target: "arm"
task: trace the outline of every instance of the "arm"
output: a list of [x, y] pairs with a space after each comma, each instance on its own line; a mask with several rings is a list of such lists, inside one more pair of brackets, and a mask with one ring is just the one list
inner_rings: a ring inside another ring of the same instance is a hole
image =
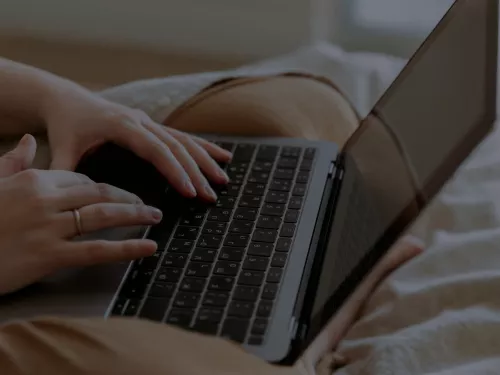
[[0, 57], [0, 136], [10, 136], [44, 131], [44, 122], [52, 101], [55, 101], [55, 97], [67, 94], [85, 94], [86, 90], [74, 83], [41, 70], [5, 59]]

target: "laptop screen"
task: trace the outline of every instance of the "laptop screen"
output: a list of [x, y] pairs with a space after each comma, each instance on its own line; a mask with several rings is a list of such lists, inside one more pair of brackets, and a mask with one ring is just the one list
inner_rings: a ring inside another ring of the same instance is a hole
[[496, 88], [498, 0], [458, 0], [376, 105], [344, 148], [343, 157], [344, 174], [330, 236], [318, 282], [315, 299], [312, 305], [312, 320], [309, 332], [313, 337], [359, 282], [416, 217], [492, 127], [496, 116]]

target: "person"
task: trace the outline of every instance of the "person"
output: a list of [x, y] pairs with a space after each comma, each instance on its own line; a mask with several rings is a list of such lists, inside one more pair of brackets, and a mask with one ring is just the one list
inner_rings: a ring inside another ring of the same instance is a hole
[[[156, 244], [146, 239], [72, 241], [77, 235], [114, 227], [155, 224], [161, 220], [163, 213], [142, 203], [139, 197], [113, 186], [95, 183], [85, 176], [73, 172], [80, 159], [103, 143], [111, 141], [129, 149], [155, 166], [183, 196], [213, 202], [218, 199], [208, 182], [227, 183], [229, 178], [217, 163], [231, 160], [231, 154], [214, 144], [191, 134], [212, 132], [245, 135], [288, 136], [331, 140], [342, 144], [357, 126], [359, 120], [353, 108], [333, 84], [318, 77], [297, 74], [224, 80], [209, 87], [183, 104], [161, 124], [155, 123], [146, 113], [110, 101], [72, 82], [44, 71], [0, 58], [0, 136], [4, 138], [23, 136], [18, 145], [0, 158], [0, 274], [0, 295], [14, 292], [64, 268], [135, 259], [151, 255], [156, 249]], [[246, 353], [236, 345], [224, 340], [181, 330], [169, 326], [137, 319], [67, 318], [43, 317], [23, 321], [14, 318], [0, 327], [0, 366], [3, 374], [136, 374], [144, 371], [150, 374], [256, 374], [305, 373], [312, 370], [302, 363], [290, 368], [270, 365]], [[409, 241], [402, 241], [384, 258], [343, 307], [323, 334], [318, 337], [319, 347], [308, 352], [314, 366], [325, 352], [334, 347], [354, 320], [371, 292], [386, 275], [419, 253], [421, 247]], [[32, 134], [47, 133], [51, 154], [50, 164], [46, 170], [32, 168], [37, 146]], [[328, 373], [339, 358], [330, 355], [320, 369]]]

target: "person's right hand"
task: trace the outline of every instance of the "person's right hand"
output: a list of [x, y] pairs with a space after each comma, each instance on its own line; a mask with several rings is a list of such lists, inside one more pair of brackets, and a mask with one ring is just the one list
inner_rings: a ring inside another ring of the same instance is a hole
[[62, 268], [133, 259], [151, 255], [156, 249], [156, 243], [146, 239], [115, 241], [93, 240], [81, 241], [71, 241], [79, 235], [73, 210], [79, 210], [83, 233], [88, 233], [107, 228], [157, 224], [161, 219], [162, 213], [156, 208], [145, 206], [137, 196], [108, 185], [95, 183], [85, 176], [76, 173], [64, 171], [48, 171], [25, 169], [31, 165], [36, 149], [36, 143], [33, 137], [27, 135], [18, 147], [0, 159], [0, 243], [0, 294], [11, 292], [28, 285]]

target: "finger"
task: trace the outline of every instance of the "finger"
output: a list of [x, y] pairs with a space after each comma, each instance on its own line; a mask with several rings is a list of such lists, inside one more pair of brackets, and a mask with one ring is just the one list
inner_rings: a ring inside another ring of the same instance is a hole
[[113, 138], [121, 146], [129, 148], [140, 157], [154, 165], [162, 175], [166, 177], [170, 184], [180, 193], [186, 197], [193, 198], [196, 196], [196, 190], [193, 185], [189, 176], [168, 147], [154, 134], [143, 127], [136, 124], [129, 123], [124, 125]]
[[[211, 157], [217, 161], [222, 162], [229, 162], [232, 158], [232, 153], [220, 147], [215, 144], [204, 139], [196, 136], [192, 136], [192, 139], [204, 149], [206, 150]], [[176, 131], [178, 130], [168, 128], [169, 130]]]
[[150, 256], [156, 251], [157, 245], [154, 241], [142, 239], [132, 239], [134, 240], [116, 241], [107, 241], [101, 240], [91, 241], [71, 242], [60, 248], [54, 255], [59, 267], [88, 266], [123, 261], [128, 261]]
[[[84, 234], [111, 228], [139, 226], [144, 225], [154, 225], [161, 221], [162, 216], [162, 212], [158, 209], [140, 204], [106, 203], [101, 203], [83, 207], [79, 209], [81, 232]], [[73, 211], [66, 211], [58, 215], [58, 221], [57, 225], [61, 226], [62, 235], [67, 238], [72, 238], [79, 234], [79, 229]]]
[[15, 148], [4, 155], [0, 159], [0, 177], [7, 177], [27, 169], [31, 167], [36, 154], [37, 145], [34, 137], [26, 133]]
[[413, 236], [407, 235], [399, 240], [389, 251], [385, 256], [380, 263], [379, 267], [383, 273], [387, 274], [399, 268], [414, 258], [422, 253], [424, 249], [424, 243], [419, 239]]
[[190, 154], [199, 167], [210, 180], [218, 184], [226, 184], [229, 182], [229, 178], [225, 172], [220, 167], [211, 155], [203, 148], [199, 144], [195, 142], [191, 136], [185, 133], [174, 130], [176, 131], [169, 132], [173, 137], [183, 144], [185, 148]]
[[52, 182], [56, 187], [60, 188], [64, 188], [78, 185], [95, 184], [90, 178], [82, 174], [74, 172], [63, 170], [49, 170], [47, 171], [43, 171], [43, 177]]
[[162, 141], [164, 142], [183, 167], [188, 174], [197, 192], [199, 197], [209, 201], [216, 201], [217, 197], [215, 193], [196, 162], [186, 149], [183, 144], [173, 137], [160, 126], [152, 122], [147, 121], [144, 126], [154, 134]]
[[62, 189], [54, 204], [58, 210], [63, 211], [78, 209], [82, 207], [100, 203], [119, 203], [142, 204], [142, 200], [137, 196], [124, 190], [118, 188], [111, 185], [100, 183], [96, 183], [94, 184], [76, 185]]

